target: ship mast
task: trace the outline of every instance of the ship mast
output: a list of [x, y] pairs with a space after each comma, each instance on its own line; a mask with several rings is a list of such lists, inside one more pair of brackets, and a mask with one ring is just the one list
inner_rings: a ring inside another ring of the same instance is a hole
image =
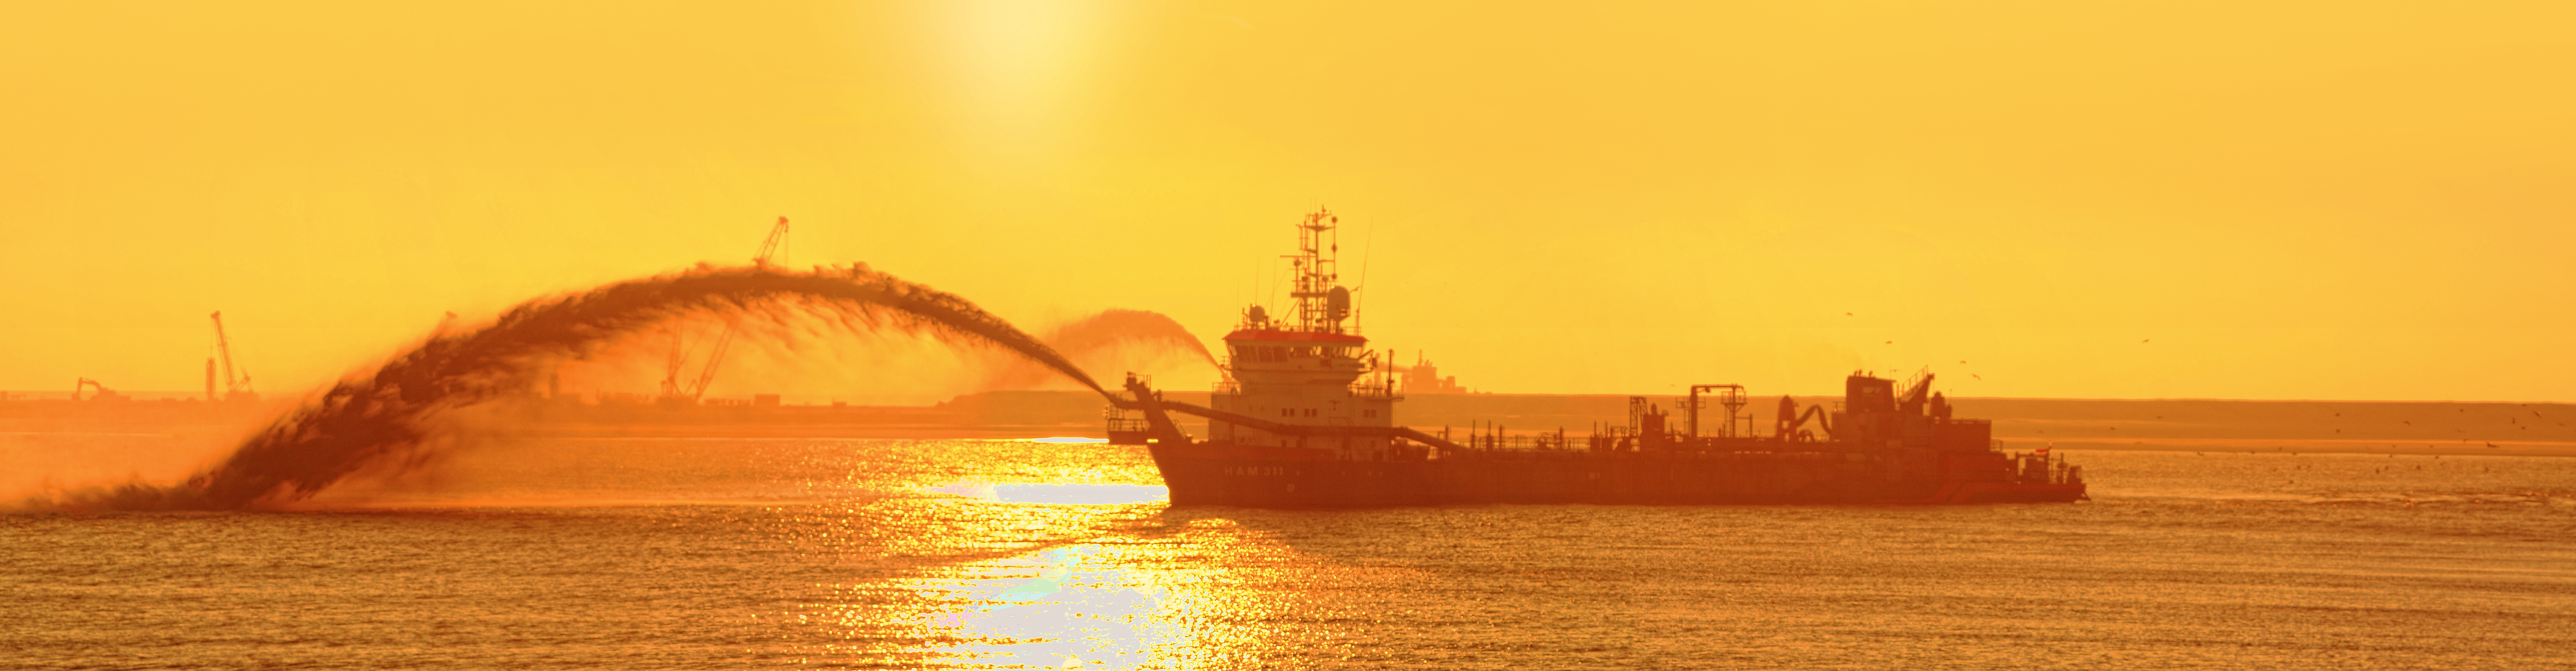
[[1291, 294], [1297, 304], [1297, 324], [1294, 330], [1321, 333], [1343, 333], [1342, 322], [1350, 315], [1351, 301], [1349, 290], [1337, 285], [1338, 218], [1326, 209], [1320, 209], [1300, 223], [1300, 253], [1284, 257], [1292, 260], [1294, 285]]

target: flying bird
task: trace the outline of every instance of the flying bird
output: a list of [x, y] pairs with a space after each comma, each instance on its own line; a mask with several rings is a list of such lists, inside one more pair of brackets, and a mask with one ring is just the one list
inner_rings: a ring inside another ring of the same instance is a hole
[[1981, 380], [1981, 376], [1972, 373], [1971, 376], [1976, 379]]

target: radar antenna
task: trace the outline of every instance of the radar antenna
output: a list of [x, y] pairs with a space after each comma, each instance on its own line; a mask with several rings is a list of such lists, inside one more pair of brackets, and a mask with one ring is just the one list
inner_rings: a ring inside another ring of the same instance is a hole
[[1350, 290], [1337, 285], [1338, 218], [1325, 208], [1306, 216], [1300, 225], [1300, 253], [1284, 257], [1292, 260], [1294, 286], [1290, 296], [1297, 302], [1297, 330], [1324, 333], [1343, 333], [1342, 322], [1350, 316], [1352, 304]]

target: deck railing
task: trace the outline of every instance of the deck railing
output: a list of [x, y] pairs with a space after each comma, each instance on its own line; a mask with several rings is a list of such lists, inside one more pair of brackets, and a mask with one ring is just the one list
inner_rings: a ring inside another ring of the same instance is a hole
[[1349, 391], [1353, 397], [1362, 399], [1377, 400], [1400, 400], [1404, 397], [1396, 390], [1391, 382], [1384, 383], [1358, 382], [1348, 386]]

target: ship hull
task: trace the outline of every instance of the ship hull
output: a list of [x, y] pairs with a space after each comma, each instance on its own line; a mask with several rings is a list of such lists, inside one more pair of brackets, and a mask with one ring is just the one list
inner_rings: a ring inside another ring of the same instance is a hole
[[1272, 508], [1354, 508], [1464, 504], [1627, 504], [1656, 505], [1867, 504], [1951, 504], [2068, 502], [2085, 498], [2083, 483], [2016, 482], [2003, 477], [1943, 470], [1937, 455], [1804, 451], [1712, 453], [1617, 453], [1518, 451], [1481, 452], [1430, 460], [1382, 461], [1335, 460], [1322, 450], [1206, 444], [1171, 446], [1149, 446], [1175, 506], [1206, 505]]

